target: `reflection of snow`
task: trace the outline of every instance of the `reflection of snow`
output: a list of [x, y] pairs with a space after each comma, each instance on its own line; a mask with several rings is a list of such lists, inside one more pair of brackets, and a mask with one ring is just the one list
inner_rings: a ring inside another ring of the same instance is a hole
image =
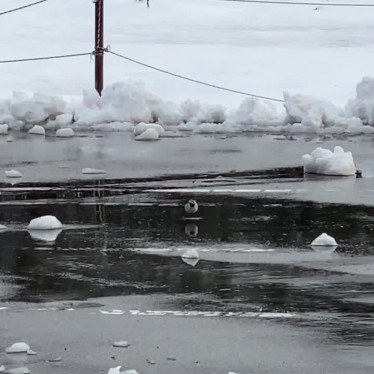
[[337, 242], [336, 241], [333, 237], [328, 235], [325, 233], [323, 233], [315, 239], [313, 241], [311, 244], [312, 247], [317, 246], [322, 246], [326, 247], [326, 246], [330, 247], [331, 246], [335, 247], [337, 246]]
[[197, 237], [198, 235], [199, 229], [197, 225], [195, 224], [187, 224], [185, 227], [185, 234], [191, 237]]
[[29, 233], [32, 239], [49, 243], [54, 243], [57, 238], [62, 231], [61, 229], [56, 229], [54, 230], [28, 230]]
[[336, 251], [337, 246], [328, 246], [316, 245], [312, 245], [312, 249], [316, 252], [320, 254], [331, 254]]
[[182, 256], [182, 258], [181, 256], [183, 262], [193, 267], [194, 267], [198, 264], [199, 260], [198, 258], [187, 258]]

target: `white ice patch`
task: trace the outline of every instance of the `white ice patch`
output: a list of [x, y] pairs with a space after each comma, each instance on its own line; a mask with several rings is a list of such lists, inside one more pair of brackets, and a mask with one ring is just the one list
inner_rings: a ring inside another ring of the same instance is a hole
[[337, 245], [337, 243], [335, 239], [325, 233], [323, 233], [315, 239], [313, 241], [311, 244], [311, 246], [329, 246], [336, 247]]
[[6, 170], [5, 173], [6, 177], [9, 178], [22, 178], [22, 176], [21, 172], [20, 172], [16, 170], [12, 169], [13, 170]]
[[56, 137], [65, 138], [75, 137], [74, 136], [75, 134], [73, 129], [71, 128], [61, 128], [63, 129], [58, 129], [56, 132]]
[[32, 372], [26, 367], [18, 367], [16, 368], [9, 369], [5, 372], [8, 374], [29, 374]]
[[55, 216], [47, 215], [45, 216], [39, 217], [32, 220], [30, 222], [27, 228], [29, 230], [55, 230], [60, 229], [62, 228], [62, 224]]
[[29, 134], [36, 135], [45, 135], [45, 130], [42, 126], [38, 125], [34, 125], [28, 132]]
[[130, 343], [127, 341], [118, 341], [116, 342], [112, 343], [113, 347], [122, 348], [126, 348], [130, 347]]
[[8, 124], [4, 124], [0, 125], [0, 135], [6, 135], [8, 134], [8, 130], [9, 128]]
[[111, 368], [109, 369], [108, 374], [121, 374], [121, 370], [122, 366], [116, 366], [118, 367]]
[[92, 174], [94, 175], [97, 174], [106, 174], [106, 171], [104, 170], [89, 168], [83, 168], [82, 170], [82, 174], [90, 174], [88, 175]]
[[304, 165], [304, 173], [311, 173], [325, 175], [344, 176], [355, 175], [356, 171], [356, 168], [353, 157], [351, 152], [345, 152], [342, 147], [336, 146], [333, 153], [330, 150], [319, 147], [314, 150], [311, 154], [306, 154], [302, 156], [302, 158]]
[[107, 311], [101, 310], [100, 313], [104, 315], [121, 315], [125, 314], [125, 311], [121, 310], [117, 310]]
[[159, 140], [159, 133], [156, 129], [152, 128], [147, 128], [146, 130], [139, 135], [135, 136], [134, 140], [135, 139], [137, 141], [154, 141]]
[[189, 249], [188, 249], [182, 254], [182, 258], [187, 259], [198, 259], [199, 257], [199, 253], [196, 249], [192, 248]]
[[27, 343], [23, 342], [17, 342], [12, 345], [5, 350], [7, 354], [22, 353], [26, 353], [30, 350], [30, 346]]
[[0, 224], [0, 231], [3, 231], [8, 229], [8, 227], [4, 225]]

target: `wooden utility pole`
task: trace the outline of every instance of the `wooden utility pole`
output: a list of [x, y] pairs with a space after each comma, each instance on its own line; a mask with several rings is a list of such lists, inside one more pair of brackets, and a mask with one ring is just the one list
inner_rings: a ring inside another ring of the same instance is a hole
[[104, 83], [104, 0], [94, 0], [95, 4], [95, 87], [100, 96], [102, 92]]

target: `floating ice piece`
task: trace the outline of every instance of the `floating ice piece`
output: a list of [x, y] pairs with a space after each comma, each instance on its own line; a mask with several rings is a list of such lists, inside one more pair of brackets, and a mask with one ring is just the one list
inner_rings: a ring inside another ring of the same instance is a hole
[[131, 370], [127, 370], [123, 372], [120, 373], [122, 374], [139, 374], [136, 370], [132, 369]]
[[20, 367], [16, 368], [10, 369], [5, 373], [10, 374], [29, 374], [30, 372], [30, 370], [26, 367]]
[[189, 249], [188, 249], [182, 254], [182, 258], [185, 259], [197, 259], [199, 258], [199, 254], [197, 250], [193, 248]]
[[8, 133], [8, 124], [2, 124], [4, 125], [0, 125], [0, 135], [7, 135]]
[[7, 348], [6, 348], [5, 352], [10, 354], [17, 353], [26, 353], [30, 350], [30, 346], [26, 343], [22, 342], [18, 342], [16, 343], [15, 343], [11, 346]]
[[83, 168], [82, 170], [82, 174], [106, 174], [106, 171], [104, 170], [89, 168]]
[[198, 258], [191, 258], [181, 257], [183, 262], [190, 266], [194, 267], [198, 264], [199, 260]]
[[116, 310], [108, 311], [101, 310], [100, 313], [106, 315], [121, 315], [125, 314], [125, 311], [120, 310]]
[[0, 224], [0, 231], [3, 231], [8, 229], [8, 227], [4, 225]]
[[0, 373], [3, 373], [5, 371], [5, 367], [6, 366], [2, 365], [0, 367]]
[[198, 210], [198, 205], [196, 201], [192, 199], [191, 199], [185, 204], [184, 208], [186, 213], [191, 214], [195, 214]]
[[227, 374], [237, 374], [239, 373], [229, 371], [229, 373]]
[[113, 347], [124, 348], [128, 348], [130, 345], [131, 344], [127, 341], [118, 341], [113, 343]]
[[144, 132], [139, 135], [135, 136], [135, 140], [140, 141], [154, 141], [159, 140], [159, 134], [157, 130], [153, 128], [147, 128]]
[[39, 217], [32, 220], [30, 222], [27, 228], [29, 230], [55, 230], [60, 229], [62, 228], [62, 224], [55, 216], [47, 215], [45, 216]]
[[9, 178], [22, 178], [22, 174], [18, 171], [13, 169], [11, 170], [6, 170], [5, 173], [6, 177]]
[[121, 373], [120, 369], [121, 371], [122, 366], [116, 366], [118, 367], [111, 368], [109, 369], [108, 374], [121, 374]]
[[71, 128], [63, 128], [56, 131], [56, 137], [66, 138], [73, 137], [74, 137], [75, 134], [73, 129]]
[[62, 357], [58, 357], [50, 359], [47, 361], [53, 363], [54, 362], [58, 362], [62, 361]]
[[315, 239], [313, 241], [311, 244], [311, 246], [329, 246], [329, 247], [333, 246], [337, 246], [337, 243], [335, 239], [325, 233], [323, 233]]
[[134, 127], [134, 136], [137, 137], [137, 136], [142, 134], [143, 133], [148, 129], [153, 129], [157, 131], [159, 135], [160, 136], [164, 134], [165, 132], [164, 128], [161, 125], [157, 124], [147, 124], [143, 122], [141, 122]]
[[319, 147], [314, 150], [311, 154], [306, 154], [302, 156], [303, 161], [304, 165], [304, 173], [310, 173], [326, 175], [343, 176], [356, 175], [356, 168], [353, 157], [351, 152], [345, 152], [342, 147], [336, 146], [333, 153], [330, 150]]
[[38, 354], [34, 351], [30, 349], [30, 350], [27, 351], [27, 355], [32, 356], [34, 356]]
[[45, 129], [43, 127], [39, 125], [36, 125], [32, 127], [28, 132], [29, 134], [36, 135], [45, 135]]
[[34, 229], [29, 231], [30, 236], [35, 240], [44, 242], [49, 243], [54, 243], [58, 236], [62, 231], [61, 229], [40, 230], [38, 230]]

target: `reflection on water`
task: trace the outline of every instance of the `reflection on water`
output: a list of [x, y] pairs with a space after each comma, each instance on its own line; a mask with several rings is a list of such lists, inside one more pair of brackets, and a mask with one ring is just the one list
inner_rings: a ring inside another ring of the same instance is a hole
[[[1, 205], [0, 222], [14, 229], [0, 233], [0, 276], [7, 285], [0, 294], [2, 300], [42, 301], [74, 299], [103, 296], [157, 293], [176, 295], [174, 302], [178, 307], [206, 310], [293, 312], [344, 315], [347, 321], [336, 328], [342, 337], [352, 315], [365, 319], [374, 313], [374, 304], [356, 302], [348, 298], [373, 294], [373, 276], [356, 276], [328, 268], [332, 265], [349, 264], [351, 260], [364, 262], [374, 256], [373, 208], [280, 201], [256, 198], [247, 200], [231, 197], [203, 196], [199, 200], [201, 220], [188, 221], [184, 219], [183, 199], [169, 196], [156, 203], [150, 195], [131, 195], [114, 198], [101, 199], [97, 202], [74, 199], [56, 203]], [[68, 226], [64, 231], [32, 232], [18, 229], [26, 226], [30, 219], [44, 214], [53, 214]], [[325, 230], [337, 239], [339, 246], [335, 249], [311, 249], [308, 243]], [[182, 259], [177, 250], [180, 246], [200, 249], [200, 259]], [[368, 339], [368, 332], [373, 332], [373, 326], [367, 328], [362, 339]]]

